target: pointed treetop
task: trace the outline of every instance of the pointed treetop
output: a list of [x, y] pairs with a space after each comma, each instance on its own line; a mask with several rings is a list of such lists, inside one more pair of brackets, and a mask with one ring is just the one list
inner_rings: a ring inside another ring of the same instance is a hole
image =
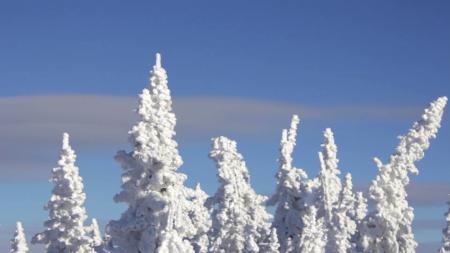
[[70, 135], [66, 132], [63, 133], [63, 137], [62, 148], [65, 149], [66, 149], [70, 146], [69, 141], [70, 136], [68, 136]]
[[19, 231], [23, 231], [24, 230], [21, 222], [19, 221], [17, 221], [16, 224], [16, 229]]
[[161, 68], [161, 55], [160, 53], [156, 53], [156, 60], [155, 67], [157, 68]]
[[10, 244], [10, 253], [27, 253], [29, 249], [28, 248], [25, 236], [23, 227], [21, 222], [19, 220], [16, 224], [16, 230], [13, 239], [11, 239]]

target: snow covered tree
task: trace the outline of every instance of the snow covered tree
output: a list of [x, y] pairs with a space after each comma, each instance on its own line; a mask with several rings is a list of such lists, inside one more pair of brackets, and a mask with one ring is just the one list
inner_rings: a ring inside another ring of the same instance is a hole
[[267, 205], [276, 206], [276, 209], [273, 221], [273, 225], [276, 229], [280, 245], [280, 252], [298, 252], [298, 243], [299, 239], [303, 225], [302, 216], [305, 214], [307, 206], [311, 203], [312, 190], [314, 183], [308, 177], [304, 170], [295, 168], [292, 164], [293, 159], [292, 154], [296, 143], [297, 127], [299, 123], [299, 119], [297, 115], [293, 115], [289, 129], [284, 129], [282, 132], [280, 147], [279, 167], [276, 175], [277, 183], [277, 187], [275, 192], [267, 202]]
[[224, 137], [213, 138], [213, 147], [209, 157], [214, 160], [216, 164], [220, 186], [216, 193], [208, 202], [212, 209], [212, 227], [210, 233], [210, 252], [226, 253], [224, 252], [250, 253], [263, 252], [264, 245], [269, 244], [271, 231], [269, 222], [271, 215], [266, 212], [262, 204], [267, 199], [260, 195], [256, 194], [250, 185], [250, 177], [245, 163], [241, 154], [237, 152], [236, 142]]
[[[111, 251], [123, 253], [147, 253], [160, 251], [169, 247], [172, 253], [181, 252], [189, 252], [193, 250], [192, 245], [201, 245], [194, 241], [203, 237], [197, 235], [203, 233], [205, 221], [198, 221], [199, 216], [192, 219], [191, 213], [202, 209], [203, 205], [193, 205], [190, 200], [192, 191], [188, 190], [183, 184], [187, 176], [176, 171], [183, 163], [177, 149], [177, 144], [174, 139], [176, 119], [172, 109], [172, 102], [165, 69], [161, 65], [161, 56], [157, 54], [155, 64], [150, 74], [150, 85], [142, 91], [137, 112], [139, 119], [129, 132], [129, 139], [133, 147], [132, 152], [119, 151], [115, 158], [123, 168], [121, 192], [114, 197], [114, 201], [128, 204], [128, 209], [122, 214], [120, 219], [111, 221], [107, 226], [106, 232], [110, 238], [108, 245]], [[202, 213], [207, 213], [206, 207]], [[190, 243], [184, 241], [189, 239]]]
[[209, 242], [208, 233], [211, 226], [211, 220], [210, 213], [205, 205], [208, 195], [201, 189], [200, 184], [197, 184], [194, 190], [187, 188], [187, 196], [188, 200], [191, 204], [186, 211], [195, 226], [197, 230], [191, 240], [190, 240], [193, 246], [196, 253], [208, 253]]
[[327, 241], [326, 232], [326, 228], [324, 222], [324, 217], [318, 218], [317, 214], [317, 210], [315, 206], [310, 206], [308, 209], [308, 213], [302, 217], [304, 226], [300, 239], [299, 246], [299, 252], [304, 253], [324, 253]]
[[64, 132], [63, 137], [62, 149], [58, 166], [52, 170], [52, 176], [50, 181], [54, 184], [51, 197], [45, 208], [49, 213], [49, 219], [43, 224], [46, 228], [44, 231], [35, 235], [32, 240], [34, 244], [38, 243], [45, 244], [47, 253], [90, 253], [95, 251], [91, 246], [89, 237], [86, 234], [86, 230], [84, 223], [87, 217], [85, 208], [83, 206], [86, 197], [84, 192], [82, 179], [79, 175], [79, 170], [75, 163], [76, 159], [76, 155], [69, 143], [69, 135]]
[[363, 232], [365, 229], [364, 224], [364, 220], [366, 217], [368, 209], [367, 203], [367, 199], [364, 196], [362, 192], [356, 192], [355, 196], [354, 211], [354, 216], [353, 218], [356, 224], [356, 231], [351, 240], [352, 244], [352, 252], [363, 252], [363, 248], [362, 244], [363, 240], [362, 236]]
[[103, 241], [98, 224], [97, 220], [94, 217], [91, 222], [91, 224], [87, 229], [88, 236], [89, 236], [91, 240], [91, 244], [93, 248], [94, 248], [96, 252], [102, 252], [103, 246]]
[[431, 139], [436, 137], [439, 128], [447, 98], [442, 96], [430, 104], [430, 105], [425, 111], [420, 120], [413, 125], [406, 135], [399, 137], [400, 142], [396, 149], [395, 153], [391, 155], [388, 164], [383, 164], [377, 157], [374, 160], [379, 170], [376, 179], [372, 181], [369, 190], [369, 196], [374, 202], [375, 209], [368, 217], [366, 222], [366, 230], [364, 233], [364, 252], [410, 253], [415, 251], [417, 245], [412, 232], [413, 208], [409, 206], [406, 197], [407, 195], [405, 187], [409, 184], [409, 174], [418, 174], [418, 170], [414, 163], [424, 157], [424, 151], [428, 149]]
[[356, 192], [355, 198], [355, 208], [354, 206], [355, 212], [355, 220], [357, 223], [361, 223], [366, 216], [368, 211], [367, 200], [364, 196], [362, 192]]
[[320, 183], [317, 194], [318, 215], [324, 217], [325, 222], [331, 223], [332, 219], [332, 211], [336, 206], [339, 199], [339, 195], [341, 191], [341, 181], [339, 177], [341, 171], [338, 169], [337, 148], [335, 144], [333, 132], [328, 127], [324, 132], [324, 142], [321, 146], [323, 151], [319, 152], [320, 170], [318, 177]]
[[261, 252], [266, 253], [279, 253], [280, 251], [280, 246], [277, 234], [276, 228], [272, 228], [270, 235], [268, 239], [267, 244], [261, 247], [262, 248]]
[[443, 234], [442, 245], [438, 252], [441, 253], [450, 253], [450, 201], [446, 203], [449, 205], [449, 209], [448, 210], [445, 214], [446, 220], [446, 226], [442, 231]]
[[333, 210], [333, 214], [331, 224], [328, 225], [328, 234], [327, 247], [326, 251], [332, 253], [345, 253], [349, 252], [352, 247], [351, 240], [356, 231], [356, 221], [354, 220], [355, 214], [355, 199], [354, 194], [352, 190], [352, 179], [351, 174], [347, 174], [345, 178], [344, 184], [340, 193], [339, 199], [337, 205]]
[[29, 249], [28, 248], [25, 236], [23, 227], [21, 222], [17, 222], [16, 225], [16, 231], [15, 231], [13, 239], [11, 239], [10, 244], [10, 253], [27, 253]]

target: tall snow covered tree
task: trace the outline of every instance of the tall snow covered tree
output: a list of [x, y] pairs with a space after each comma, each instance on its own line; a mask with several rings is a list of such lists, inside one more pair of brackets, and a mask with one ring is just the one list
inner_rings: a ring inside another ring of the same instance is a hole
[[16, 225], [16, 231], [15, 231], [13, 239], [11, 239], [10, 244], [10, 253], [27, 253], [29, 249], [28, 248], [25, 236], [23, 227], [21, 222], [17, 222]]
[[[165, 69], [161, 65], [161, 56], [157, 54], [155, 64], [150, 74], [150, 86], [143, 90], [140, 96], [138, 111], [139, 120], [129, 132], [129, 139], [133, 147], [132, 152], [119, 151], [115, 158], [123, 168], [121, 192], [114, 197], [114, 201], [128, 204], [128, 208], [122, 215], [120, 219], [109, 223], [106, 232], [111, 240], [108, 244], [111, 251], [125, 253], [141, 253], [160, 252], [170, 248], [172, 253], [193, 251], [192, 245], [202, 245], [204, 242], [195, 242], [200, 238], [204, 238], [198, 233], [203, 234], [205, 221], [196, 219], [206, 217], [207, 215], [199, 215], [193, 218], [192, 213], [199, 212], [207, 214], [207, 209], [201, 205], [193, 205], [191, 201], [193, 191], [188, 190], [183, 184], [187, 177], [176, 170], [182, 165], [182, 159], [178, 153], [176, 140], [174, 140], [176, 119], [172, 109], [172, 102]], [[200, 248], [197, 252], [202, 252]]]
[[38, 243], [45, 244], [47, 253], [90, 253], [94, 251], [90, 243], [90, 239], [86, 234], [86, 227], [83, 225], [87, 217], [85, 208], [83, 206], [86, 197], [84, 192], [82, 179], [79, 175], [79, 170], [75, 163], [76, 159], [76, 155], [69, 143], [69, 135], [64, 132], [63, 137], [62, 149], [58, 163], [58, 167], [55, 167], [52, 171], [51, 181], [54, 185], [51, 198], [45, 207], [49, 212], [49, 219], [43, 224], [46, 228], [44, 231], [35, 235], [32, 240], [34, 244]]
[[448, 210], [445, 214], [446, 220], [446, 226], [442, 231], [443, 234], [442, 245], [438, 252], [439, 253], [450, 253], [450, 201], [446, 203], [449, 205], [449, 209]]
[[256, 194], [250, 185], [250, 177], [245, 163], [242, 156], [237, 150], [236, 143], [224, 137], [213, 138], [213, 147], [209, 157], [215, 161], [218, 171], [218, 175], [220, 186], [216, 193], [208, 202], [212, 209], [212, 227], [210, 233], [210, 252], [225, 253], [225, 252], [250, 253], [265, 252], [270, 250], [264, 247], [270, 246], [271, 232], [269, 220], [271, 219], [271, 215], [267, 213], [262, 204], [267, 199], [260, 195]]
[[341, 190], [340, 170], [338, 169], [337, 148], [335, 144], [333, 132], [328, 127], [324, 132], [324, 143], [321, 145], [322, 149], [319, 153], [320, 165], [320, 171], [318, 177], [320, 185], [317, 191], [318, 199], [317, 203], [318, 207], [318, 215], [323, 216], [326, 223], [331, 223], [332, 219], [333, 211], [337, 204]]
[[413, 208], [409, 206], [406, 198], [407, 194], [405, 189], [409, 182], [409, 174], [418, 174], [418, 170], [414, 163], [424, 157], [424, 151], [428, 149], [431, 139], [436, 137], [439, 128], [447, 98], [442, 96], [430, 104], [430, 105], [425, 111], [420, 120], [413, 125], [406, 135], [399, 137], [400, 142], [396, 149], [395, 153], [391, 155], [388, 163], [384, 164], [377, 158], [374, 159], [379, 170], [377, 177], [373, 180], [369, 189], [369, 194], [375, 205], [375, 209], [369, 216], [366, 222], [366, 229], [363, 236], [363, 244], [365, 252], [408, 253], [415, 252], [417, 245], [412, 232]]
[[298, 252], [298, 243], [303, 226], [302, 216], [306, 213], [306, 207], [310, 204], [311, 200], [309, 199], [312, 194], [312, 188], [313, 182], [309, 180], [305, 171], [295, 168], [292, 163], [293, 160], [292, 155], [296, 143], [297, 127], [299, 123], [299, 119], [297, 115], [293, 115], [289, 129], [284, 129], [282, 132], [280, 147], [279, 167], [276, 175], [277, 183], [277, 187], [275, 192], [271, 198], [267, 201], [268, 205], [276, 206], [276, 209], [273, 221], [273, 225], [276, 229], [280, 245], [280, 252]]

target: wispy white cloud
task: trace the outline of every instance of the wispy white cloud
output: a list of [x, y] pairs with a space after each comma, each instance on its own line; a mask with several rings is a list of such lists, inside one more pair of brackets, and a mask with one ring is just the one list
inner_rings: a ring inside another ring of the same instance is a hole
[[[133, 111], [137, 105], [137, 97], [129, 97], [85, 95], [51, 95], [47, 96], [9, 97], [0, 98], [0, 176], [9, 176], [26, 171], [29, 176], [41, 168], [48, 169], [54, 162], [55, 147], [58, 147], [61, 133], [67, 131], [73, 136], [78, 146], [99, 147], [106, 145], [120, 144], [125, 142], [127, 132], [135, 119], [135, 115]], [[285, 126], [292, 114], [297, 113], [304, 120], [345, 120], [392, 119], [402, 117], [411, 118], [419, 112], [421, 108], [413, 107], [361, 106], [333, 106], [327, 107], [305, 106], [297, 104], [254, 99], [231, 97], [177, 97], [173, 101], [178, 120], [177, 129], [178, 134], [177, 138], [190, 138], [194, 139], [207, 138], [218, 135], [242, 135], [263, 136], [269, 134], [278, 134], [281, 128]]]

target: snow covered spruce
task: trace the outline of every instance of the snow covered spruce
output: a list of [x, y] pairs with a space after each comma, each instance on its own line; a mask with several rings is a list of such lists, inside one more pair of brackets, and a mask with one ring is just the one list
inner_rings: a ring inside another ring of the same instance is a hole
[[[172, 101], [165, 70], [161, 64], [161, 56], [156, 54], [156, 63], [150, 73], [149, 84], [141, 93], [137, 110], [138, 120], [129, 132], [131, 151], [119, 151], [115, 158], [123, 169], [121, 191], [114, 196], [114, 201], [127, 204], [127, 208], [117, 220], [112, 220], [106, 225], [105, 236], [101, 236], [97, 220], [93, 219], [89, 225], [85, 224], [87, 218], [84, 202], [83, 182], [75, 165], [76, 156], [69, 144], [69, 135], [64, 133], [62, 149], [58, 166], [52, 170], [51, 181], [54, 185], [51, 197], [45, 208], [49, 213], [49, 219], [44, 224], [45, 230], [33, 237], [32, 242], [44, 244], [47, 253], [90, 253], [97, 252], [120, 253], [348, 253], [414, 253], [417, 246], [412, 231], [413, 209], [406, 200], [406, 187], [409, 182], [409, 175], [419, 173], [414, 163], [422, 158], [439, 128], [447, 98], [442, 97], [431, 103], [422, 116], [404, 136], [386, 164], [375, 158], [379, 173], [371, 183], [368, 196], [361, 192], [354, 192], [351, 173], [342, 178], [334, 135], [331, 129], [325, 129], [319, 156], [320, 167], [316, 176], [308, 176], [305, 170], [293, 166], [293, 156], [300, 117], [293, 115], [289, 128], [282, 131], [279, 153], [275, 192], [269, 198], [256, 193], [250, 183], [250, 175], [242, 155], [238, 152], [236, 142], [223, 136], [212, 139], [212, 149], [209, 156], [216, 165], [219, 186], [215, 194], [210, 197], [202, 190], [199, 184], [193, 189], [184, 185], [187, 176], [177, 171], [183, 163], [178, 151], [175, 136], [176, 117], [172, 110]], [[24, 253], [28, 251], [21, 223], [17, 223], [17, 230], [11, 242], [11, 252]], [[447, 211], [447, 227], [443, 231], [443, 245], [438, 253], [450, 253], [450, 215]], [[266, 210], [266, 206], [274, 206], [274, 217]], [[373, 208], [368, 211], [368, 200]]]
[[269, 252], [273, 249], [273, 244], [278, 244], [278, 240], [274, 234], [271, 235], [271, 215], [267, 212], [262, 204], [266, 199], [266, 197], [256, 194], [250, 184], [250, 177], [245, 163], [241, 154], [237, 152], [236, 142], [224, 137], [213, 138], [213, 148], [209, 155], [216, 164], [220, 186], [216, 193], [212, 198], [208, 200], [208, 204], [212, 209], [212, 227], [209, 234], [211, 239], [210, 252], [247, 252], [251, 253], [264, 252]]
[[87, 234], [91, 229], [85, 226], [84, 223], [87, 217], [85, 209], [83, 205], [86, 198], [83, 188], [83, 184], [82, 179], [79, 175], [79, 170], [75, 163], [76, 159], [76, 155], [69, 143], [69, 135], [65, 132], [63, 135], [62, 148], [58, 165], [52, 171], [51, 181], [54, 185], [50, 199], [45, 208], [49, 213], [49, 220], [45, 221], [44, 225], [46, 228], [43, 232], [36, 234], [32, 239], [33, 244], [40, 243], [45, 245], [46, 253], [88, 253], [95, 252], [95, 241]]
[[21, 222], [17, 222], [16, 225], [16, 230], [13, 237], [10, 242], [11, 247], [10, 248], [10, 253], [27, 253], [29, 249], [28, 248], [25, 236], [23, 227]]
[[172, 102], [166, 72], [161, 65], [161, 56], [157, 54], [155, 64], [150, 74], [150, 85], [141, 92], [138, 111], [139, 120], [132, 128], [129, 133], [129, 137], [133, 150], [129, 152], [119, 151], [115, 158], [123, 167], [122, 182], [122, 191], [114, 197], [114, 201], [128, 204], [128, 209], [124, 212], [119, 220], [113, 220], [107, 225], [106, 232], [110, 237], [109, 250], [113, 252], [127, 253], [168, 252], [208, 252], [208, 239], [207, 235], [211, 222], [208, 211], [201, 202], [205, 200], [206, 194], [198, 187], [194, 190], [183, 186], [187, 176], [176, 171], [182, 164], [182, 159], [178, 153], [176, 140], [174, 140], [176, 119], [172, 109]]

